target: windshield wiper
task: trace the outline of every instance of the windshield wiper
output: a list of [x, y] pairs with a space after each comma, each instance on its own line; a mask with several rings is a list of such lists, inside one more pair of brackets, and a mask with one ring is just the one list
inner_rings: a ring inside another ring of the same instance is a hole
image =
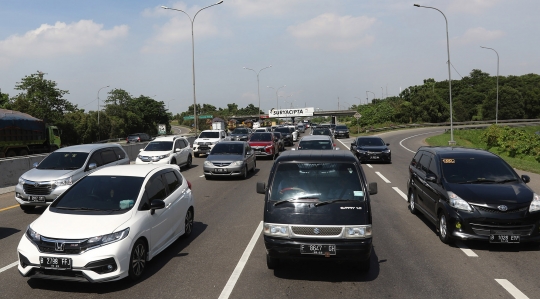
[[354, 201], [353, 199], [334, 199], [336, 200], [326, 201], [320, 202], [315, 204], [316, 207], [324, 205], [333, 203], [337, 202]]
[[100, 211], [105, 211], [101, 209], [90, 208], [86, 207], [78, 207], [74, 208], [70, 207], [56, 207], [57, 209], [72, 210], [83, 210]]
[[464, 182], [459, 183], [462, 184], [475, 184], [490, 183], [488, 184], [494, 183], [498, 183], [497, 181], [493, 180], [478, 179], [476, 180], [472, 180]]
[[513, 179], [509, 179], [498, 181], [495, 183], [501, 184], [509, 182], [513, 182], [518, 180], [514, 178]]
[[73, 170], [78, 169], [81, 167], [71, 166], [73, 167], [67, 167], [63, 169], [65, 170]]
[[285, 200], [279, 201], [275, 203], [274, 202], [274, 206], [284, 203], [289, 202], [293, 202], [300, 199], [313, 199], [317, 200], [320, 198], [315, 196], [321, 195], [318, 193], [314, 193], [316, 194], [309, 194], [302, 196], [297, 197]]

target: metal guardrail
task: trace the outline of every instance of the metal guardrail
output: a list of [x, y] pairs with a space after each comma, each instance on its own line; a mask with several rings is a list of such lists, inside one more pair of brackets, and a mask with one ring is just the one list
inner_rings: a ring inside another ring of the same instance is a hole
[[[441, 123], [433, 123], [411, 124], [405, 124], [393, 126], [377, 128], [372, 128], [366, 129], [366, 132], [375, 132], [386, 131], [396, 129], [408, 128], [423, 127], [450, 126], [450, 122], [445, 122]], [[498, 120], [498, 123], [523, 123], [522, 126], [536, 125], [540, 125], [540, 119], [513, 119], [509, 120]], [[487, 127], [492, 124], [495, 124], [495, 120], [491, 120], [487, 121], [475, 121], [457, 122], [453, 122], [453, 126], [476, 125], [480, 125], [484, 124], [486, 128]]]

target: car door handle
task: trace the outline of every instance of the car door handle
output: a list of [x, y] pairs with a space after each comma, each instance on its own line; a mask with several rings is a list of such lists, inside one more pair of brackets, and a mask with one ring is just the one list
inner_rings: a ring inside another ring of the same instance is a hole
[[171, 204], [172, 203], [168, 203], [165, 208], [169, 208]]

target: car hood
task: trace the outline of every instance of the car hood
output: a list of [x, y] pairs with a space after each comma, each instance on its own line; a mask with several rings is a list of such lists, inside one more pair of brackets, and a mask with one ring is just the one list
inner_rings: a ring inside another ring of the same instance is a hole
[[359, 225], [370, 224], [371, 220], [367, 212], [365, 201], [358, 201], [340, 202], [332, 203], [316, 207], [313, 203], [285, 203], [275, 206], [273, 201], [268, 201], [265, 213], [265, 222], [291, 224], [318, 225]]
[[132, 214], [131, 211], [122, 214], [110, 215], [89, 215], [54, 213], [47, 209], [40, 217], [31, 224], [31, 228], [43, 236], [51, 238], [68, 239], [81, 239], [93, 237], [101, 235], [113, 233], [118, 227], [130, 219]]
[[194, 141], [195, 142], [215, 142], [219, 141], [219, 138], [199, 138]]
[[35, 168], [28, 171], [22, 175], [22, 178], [27, 180], [39, 182], [50, 181], [68, 177], [75, 174], [81, 168], [74, 170], [63, 170], [43, 169], [39, 169]]
[[243, 156], [241, 155], [227, 155], [215, 154], [211, 154], [209, 155], [208, 155], [206, 160], [213, 162], [224, 162], [241, 161], [243, 160]]
[[270, 141], [250, 141], [248, 142], [250, 146], [265, 146], [272, 145], [272, 142]]
[[503, 204], [507, 205], [529, 203], [532, 201], [533, 193], [525, 184], [519, 183], [515, 184], [448, 184], [448, 189], [469, 203], [484, 204]]
[[169, 154], [172, 152], [170, 151], [141, 151], [139, 154], [139, 155], [144, 156], [159, 156]]
[[388, 146], [358, 146], [357, 149], [367, 151], [373, 151], [378, 152], [389, 149], [386, 147]]

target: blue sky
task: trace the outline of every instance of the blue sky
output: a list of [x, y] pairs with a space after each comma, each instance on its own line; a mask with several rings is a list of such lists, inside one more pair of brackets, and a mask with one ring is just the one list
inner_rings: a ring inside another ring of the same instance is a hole
[[[496, 75], [496, 59], [495, 52], [479, 48], [484, 46], [496, 49], [500, 56], [500, 74], [506, 76], [540, 72], [539, 0], [453, 0], [449, 1], [355, 0], [225, 0], [222, 4], [203, 10], [195, 20], [195, 55], [197, 102], [223, 107], [228, 103], [235, 103], [242, 107], [258, 103], [256, 74], [242, 67], [258, 70], [273, 65], [260, 73], [261, 109], [299, 107], [314, 107], [326, 110], [338, 110], [338, 96], [341, 109], [366, 101], [366, 90], [375, 93], [377, 98], [399, 94], [400, 88], [422, 84], [423, 79], [434, 78], [438, 81], [448, 79], [444, 17], [436, 10], [414, 7], [413, 3], [436, 7], [446, 14], [449, 24], [450, 47], [453, 79], [458, 79], [475, 68]], [[192, 16], [199, 8], [216, 3], [212, 1], [121, 1], [2, 0], [0, 35], [0, 85], [2, 92], [16, 95], [15, 85], [25, 76], [40, 70], [61, 89], [70, 91], [66, 99], [88, 111], [97, 109], [97, 93], [100, 88], [109, 85], [99, 93], [102, 100], [112, 88], [124, 89], [134, 96], [145, 95], [164, 102], [174, 114], [185, 110], [193, 102], [191, 56], [191, 35], [189, 19], [183, 13], [161, 9], [161, 5], [185, 10]], [[283, 87], [276, 100], [276, 92], [266, 86]]]

